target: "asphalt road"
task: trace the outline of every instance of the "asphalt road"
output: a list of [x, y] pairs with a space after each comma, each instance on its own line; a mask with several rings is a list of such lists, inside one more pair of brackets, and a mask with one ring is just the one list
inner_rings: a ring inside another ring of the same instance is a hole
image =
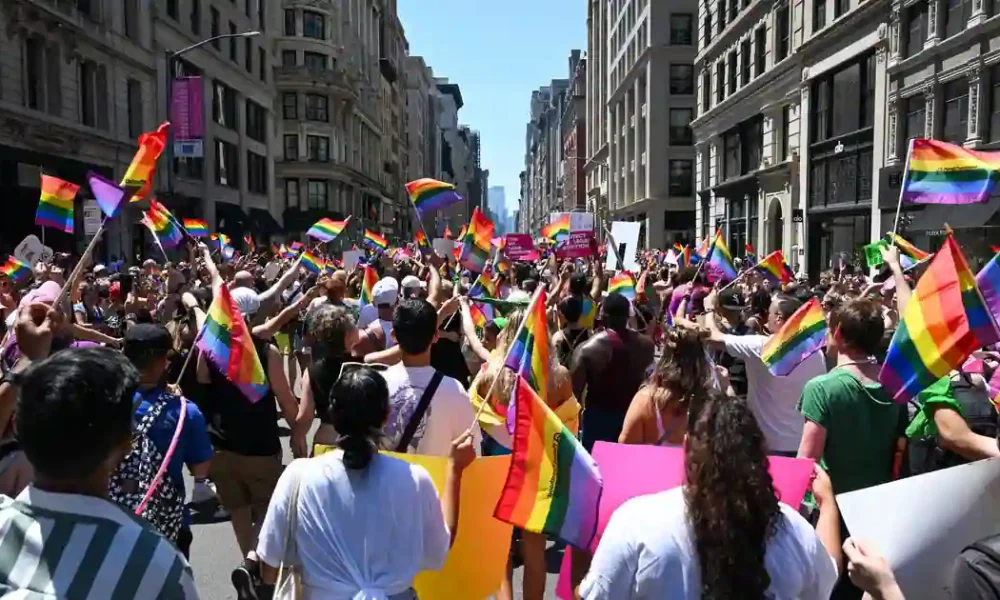
[[[242, 559], [229, 521], [208, 524], [195, 524], [192, 529], [194, 538], [191, 550], [191, 565], [194, 572], [195, 581], [200, 597], [204, 600], [237, 600], [230, 581], [230, 573]], [[545, 600], [554, 600], [557, 574], [562, 555], [556, 548], [550, 547], [547, 553], [549, 576], [547, 580]], [[521, 569], [517, 568], [514, 573], [515, 599], [521, 599], [520, 588]], [[290, 463], [292, 459], [287, 437], [283, 437], [282, 442], [285, 464]], [[185, 471], [185, 484], [189, 494], [194, 482]]]

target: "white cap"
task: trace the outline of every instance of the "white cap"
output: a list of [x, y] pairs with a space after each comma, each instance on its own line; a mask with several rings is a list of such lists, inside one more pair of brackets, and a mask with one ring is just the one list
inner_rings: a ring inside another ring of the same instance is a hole
[[95, 274], [99, 272], [107, 272], [107, 267], [103, 264], [98, 264], [93, 267], [93, 271]]
[[373, 295], [373, 302], [376, 306], [385, 305], [393, 306], [397, 303], [399, 292], [399, 283], [394, 277], [385, 277], [377, 282], [374, 286], [372, 291]]
[[230, 294], [241, 313], [245, 316], [250, 316], [256, 313], [260, 306], [260, 301], [257, 293], [251, 288], [241, 287], [230, 290]]
[[418, 289], [422, 287], [422, 281], [414, 275], [408, 275], [402, 279], [401, 288], [412, 289]]

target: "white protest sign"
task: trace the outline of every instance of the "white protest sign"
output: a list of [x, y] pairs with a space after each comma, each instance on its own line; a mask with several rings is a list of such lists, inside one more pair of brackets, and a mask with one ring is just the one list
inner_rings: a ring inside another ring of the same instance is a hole
[[571, 232], [580, 231], [594, 232], [594, 217], [592, 213], [586, 212], [572, 212], [570, 215], [570, 228]]
[[47, 261], [51, 259], [53, 255], [53, 249], [42, 244], [38, 237], [32, 234], [25, 237], [18, 245], [13, 253], [16, 258], [34, 268], [35, 264], [40, 260]]
[[348, 271], [350, 271], [354, 269], [365, 255], [364, 250], [348, 250], [343, 252], [343, 268]]
[[272, 261], [265, 267], [264, 274], [265, 281], [271, 282], [275, 280], [278, 276], [281, 271], [281, 267], [278, 261]]
[[435, 238], [432, 242], [432, 246], [435, 253], [440, 257], [445, 258], [450, 256], [455, 246], [455, 242], [452, 240], [444, 238]]
[[[611, 233], [617, 246], [617, 250], [625, 269], [637, 274], [641, 269], [636, 260], [636, 256], [638, 248], [638, 243], [642, 222], [619, 222], [612, 222]], [[605, 269], [611, 271], [617, 270], [615, 251], [611, 245], [611, 238], [607, 242], [607, 252]]]
[[86, 237], [91, 237], [97, 234], [102, 222], [102, 212], [96, 200], [91, 199], [83, 200], [83, 215], [84, 233]]
[[907, 600], [932, 600], [948, 598], [952, 564], [964, 547], [980, 539], [1000, 532], [1000, 457], [937, 471], [839, 495], [835, 498], [852, 537], [873, 542], [888, 561]]

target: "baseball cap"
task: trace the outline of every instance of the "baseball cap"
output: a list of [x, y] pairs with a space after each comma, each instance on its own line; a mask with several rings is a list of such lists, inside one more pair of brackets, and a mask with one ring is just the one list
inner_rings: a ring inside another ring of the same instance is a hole
[[401, 283], [401, 287], [407, 289], [418, 289], [422, 287], [422, 283], [420, 279], [413, 275], [408, 275], [404, 277]]
[[61, 290], [61, 286], [57, 283], [53, 281], [47, 281], [40, 286], [23, 297], [18, 307], [24, 307], [34, 303], [41, 303], [50, 305], [54, 303]]
[[93, 267], [93, 273], [96, 274], [101, 273], [105, 273], [105, 275], [108, 271], [108, 268], [103, 264], [98, 264]]
[[143, 355], [148, 356], [152, 355], [163, 356], [173, 348], [173, 341], [167, 329], [161, 325], [149, 323], [138, 323], [129, 328], [125, 333], [123, 350], [126, 356], [131, 358]]
[[727, 289], [719, 294], [719, 304], [722, 308], [732, 310], [740, 310], [746, 307], [746, 302], [742, 294], [738, 290], [732, 289]]
[[252, 289], [244, 287], [241, 287], [230, 290], [231, 295], [240, 312], [245, 316], [250, 316], [256, 313], [260, 306], [260, 301], [257, 293]]
[[400, 284], [394, 277], [385, 277], [377, 282], [373, 288], [372, 292], [373, 296], [373, 303], [377, 306], [386, 305], [391, 306], [395, 305], [398, 299]]

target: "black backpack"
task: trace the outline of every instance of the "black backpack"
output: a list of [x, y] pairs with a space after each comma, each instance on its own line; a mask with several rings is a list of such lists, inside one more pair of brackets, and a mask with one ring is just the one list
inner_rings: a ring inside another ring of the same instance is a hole
[[1000, 533], [980, 540], [966, 547], [955, 561], [953, 568], [951, 592], [953, 597], [968, 600], [1000, 599]]
[[[167, 403], [173, 396], [164, 391], [143, 417], [133, 434], [131, 448], [110, 478], [109, 498], [133, 514], [144, 498], [165, 459], [164, 455], [148, 435], [149, 430], [162, 413]], [[175, 542], [183, 524], [185, 502], [185, 494], [179, 483], [174, 480], [167, 470], [140, 516], [146, 520], [167, 539]], [[179, 420], [178, 427], [183, 427], [183, 420]]]

